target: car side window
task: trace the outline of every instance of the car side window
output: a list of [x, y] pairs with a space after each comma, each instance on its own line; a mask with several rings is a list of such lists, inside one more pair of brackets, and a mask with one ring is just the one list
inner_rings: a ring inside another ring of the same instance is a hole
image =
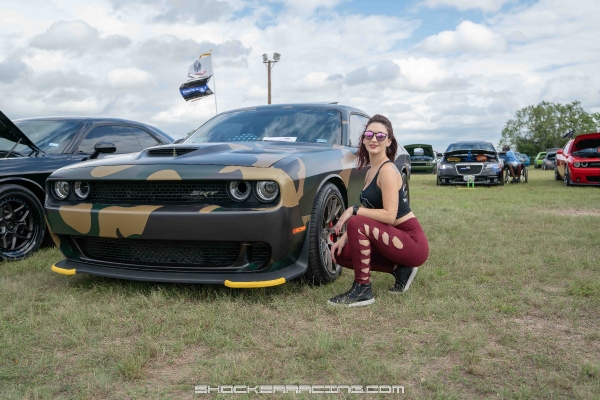
[[99, 142], [110, 142], [116, 145], [116, 153], [125, 153], [138, 152], [142, 150], [139, 142], [134, 133], [129, 127], [123, 126], [116, 126], [106, 125], [94, 128], [90, 131], [79, 145], [77, 152], [89, 154], [93, 153], [95, 144]]
[[144, 149], [161, 144], [153, 137], [145, 131], [139, 128], [129, 127], [129, 128], [135, 135], [142, 149]]
[[354, 147], [359, 147], [361, 135], [362, 135], [366, 126], [368, 119], [362, 115], [352, 114], [350, 117], [349, 142], [349, 146]]

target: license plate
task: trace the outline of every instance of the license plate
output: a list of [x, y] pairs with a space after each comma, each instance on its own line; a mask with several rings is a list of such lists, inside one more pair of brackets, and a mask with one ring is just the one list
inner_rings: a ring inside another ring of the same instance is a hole
[[468, 181], [473, 180], [474, 182], [474, 176], [472, 175], [464, 175], [463, 178], [464, 181]]

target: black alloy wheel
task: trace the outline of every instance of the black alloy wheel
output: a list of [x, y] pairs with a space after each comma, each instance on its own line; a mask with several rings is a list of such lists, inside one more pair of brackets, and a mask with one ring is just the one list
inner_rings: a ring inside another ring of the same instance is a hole
[[565, 187], [571, 186], [571, 183], [568, 171], [565, 167], [565, 172], [563, 182]]
[[344, 202], [341, 194], [337, 187], [330, 183], [326, 183], [321, 189], [317, 195], [314, 202], [310, 220], [309, 233], [309, 264], [306, 272], [304, 278], [311, 283], [318, 285], [332, 282], [338, 278], [341, 273], [341, 267], [332, 261], [331, 248], [338, 238], [335, 234], [334, 227], [345, 210]]
[[554, 170], [554, 176], [556, 181], [558, 181], [562, 180], [559, 174], [558, 175], [558, 171], [556, 167]]
[[35, 195], [30, 190], [18, 185], [0, 185], [0, 258], [7, 260], [18, 260], [26, 257], [38, 250], [44, 239], [46, 227], [42, 205]]

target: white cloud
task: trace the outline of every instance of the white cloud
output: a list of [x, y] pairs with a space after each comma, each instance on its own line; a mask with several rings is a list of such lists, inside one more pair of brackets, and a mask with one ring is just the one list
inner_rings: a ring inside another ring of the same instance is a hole
[[444, 6], [457, 8], [459, 10], [463, 11], [471, 9], [480, 9], [484, 11], [498, 11], [503, 5], [512, 1], [513, 0], [423, 0], [420, 4], [431, 8], [435, 8]]
[[418, 47], [424, 51], [430, 53], [465, 52], [475, 51], [476, 52], [501, 52], [506, 50], [507, 46], [506, 39], [489, 28], [483, 25], [474, 23], [470, 21], [462, 21], [454, 31], [444, 31], [423, 40]]
[[122, 87], [127, 87], [141, 85], [145, 85], [151, 83], [153, 79], [152, 75], [145, 71], [135, 68], [127, 68], [123, 69], [115, 69], [108, 71], [107, 78], [110, 85]]

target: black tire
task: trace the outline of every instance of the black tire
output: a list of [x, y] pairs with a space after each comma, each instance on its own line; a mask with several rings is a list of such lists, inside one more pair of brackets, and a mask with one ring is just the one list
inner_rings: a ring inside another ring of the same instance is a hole
[[309, 227], [309, 264], [304, 277], [308, 282], [317, 285], [329, 283], [335, 281], [341, 273], [341, 266], [334, 263], [331, 258], [331, 247], [337, 239], [333, 229], [339, 218], [345, 210], [345, 208], [342, 195], [336, 186], [330, 183], [326, 183], [320, 190], [315, 198], [311, 215]]
[[46, 227], [42, 205], [36, 196], [28, 189], [18, 185], [9, 184], [0, 186], [0, 257], [5, 260], [18, 260], [26, 257], [38, 250], [44, 240]]
[[554, 170], [554, 177], [556, 181], [560, 181], [562, 180], [558, 173], [558, 171], [556, 167]]
[[440, 177], [438, 176], [436, 176], [436, 186], [440, 186]]
[[528, 183], [528, 168], [526, 167], [525, 166], [523, 171], [524, 179], [525, 183]]
[[564, 182], [564, 186], [567, 187], [571, 186], [571, 183], [567, 168], [565, 168], [565, 172], [563, 182]]

